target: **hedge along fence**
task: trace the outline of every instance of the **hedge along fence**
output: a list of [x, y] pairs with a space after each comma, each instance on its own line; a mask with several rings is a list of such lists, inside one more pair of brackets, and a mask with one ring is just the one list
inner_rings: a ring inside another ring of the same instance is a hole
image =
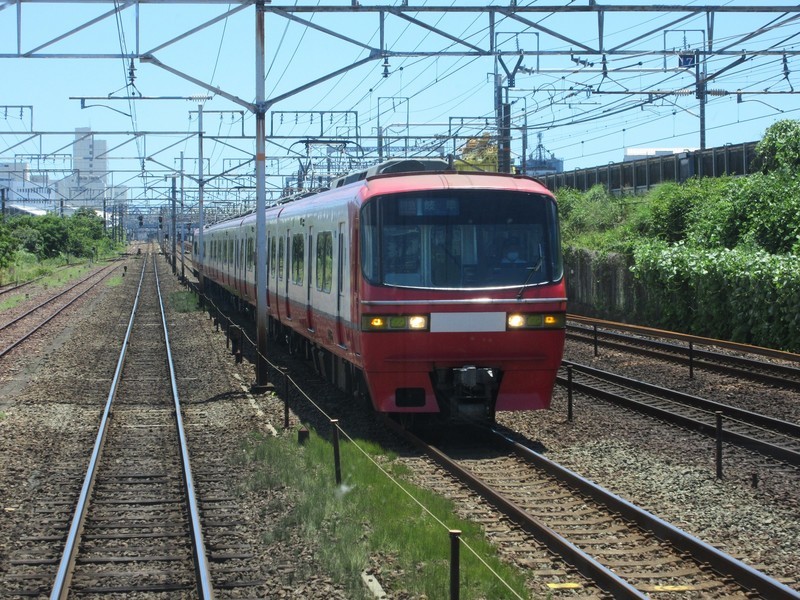
[[644, 303], [635, 311], [651, 325], [688, 331], [694, 334], [798, 352], [800, 348], [800, 255], [774, 255], [759, 251], [747, 251], [736, 249], [694, 249], [681, 244], [650, 243], [638, 246], [634, 251], [633, 275], [643, 284]]
[[760, 251], [693, 249], [681, 244], [675, 245], [656, 242], [638, 246], [632, 258], [622, 254], [602, 254], [586, 250], [568, 249], [564, 252], [570, 312], [686, 332], [704, 336], [800, 352], [800, 255], [773, 255]]

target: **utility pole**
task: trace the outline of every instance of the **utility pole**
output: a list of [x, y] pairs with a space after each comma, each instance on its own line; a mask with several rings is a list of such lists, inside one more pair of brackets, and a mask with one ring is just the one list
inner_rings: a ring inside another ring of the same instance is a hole
[[177, 273], [176, 257], [177, 247], [177, 230], [176, 211], [177, 195], [176, 191], [177, 177], [174, 173], [171, 177], [172, 181], [171, 196], [172, 209], [170, 233], [172, 237], [171, 243], [172, 247], [172, 267], [173, 275]]
[[184, 185], [184, 154], [181, 150], [180, 157], [180, 175], [181, 219], [182, 228], [181, 243], [181, 281], [185, 283], [185, 260], [184, 243], [186, 236], [186, 219], [184, 211], [184, 196], [185, 192]]
[[706, 112], [707, 86], [705, 68], [705, 61], [703, 61], [703, 67], [701, 72], [701, 61], [699, 51], [695, 51], [695, 66], [696, 88], [696, 97], [699, 101], [700, 135], [700, 150], [706, 150]]
[[266, 94], [265, 73], [265, 25], [264, 0], [256, 0], [256, 70], [256, 100], [255, 105], [256, 127], [256, 154], [255, 158], [256, 176], [256, 321], [257, 328], [256, 355], [256, 389], [265, 389], [268, 384], [267, 371], [267, 270], [266, 193], [265, 169], [266, 165], [266, 107], [265, 98]]
[[[203, 158], [203, 106], [201, 103], [198, 107], [198, 251], [202, 265], [206, 261], [203, 233], [204, 227], [204, 187]], [[200, 293], [204, 293], [204, 274], [201, 269], [198, 276], [199, 282]]]

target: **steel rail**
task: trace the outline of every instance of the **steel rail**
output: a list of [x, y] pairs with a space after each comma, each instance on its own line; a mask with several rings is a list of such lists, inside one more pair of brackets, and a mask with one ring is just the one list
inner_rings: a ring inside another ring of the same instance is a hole
[[624, 352], [632, 353], [660, 360], [665, 360], [687, 365], [692, 369], [702, 368], [706, 370], [791, 389], [800, 388], [800, 369], [793, 367], [774, 364], [747, 358], [732, 356], [699, 349], [695, 347], [688, 348], [666, 342], [633, 337], [617, 332], [604, 331], [600, 334], [612, 340], [599, 340], [595, 337], [591, 339], [591, 331], [583, 329], [580, 333], [576, 333], [574, 326], [568, 326], [566, 336], [572, 339], [577, 339], [589, 343], [602, 344], [606, 347]]
[[76, 506], [75, 515], [72, 521], [52, 590], [50, 596], [50, 600], [66, 600], [72, 575], [72, 569], [89, 503], [89, 499], [94, 483], [100, 456], [108, 429], [112, 403], [116, 395], [127, 352], [142, 288], [147, 261], [144, 259], [138, 287], [125, 336], [106, 403], [80, 495]]
[[696, 559], [711, 566], [716, 572], [732, 578], [739, 584], [751, 590], [755, 590], [765, 598], [784, 600], [800, 600], [800, 593], [676, 527], [596, 484], [563, 467], [515, 441], [502, 432], [492, 429], [493, 434], [507, 447], [531, 462], [536, 466], [560, 480], [568, 482], [574, 489], [603, 504], [660, 538], [667, 541], [680, 550], [688, 552]]
[[573, 321], [589, 325], [655, 337], [666, 338], [712, 346], [716, 346], [748, 354], [755, 354], [788, 361], [800, 363], [800, 355], [793, 353], [774, 349], [705, 337], [642, 326], [616, 322], [572, 314], [568, 314], [567, 321]]
[[22, 314], [8, 322], [0, 325], [0, 331], [1, 331], [15, 324], [34, 312], [50, 303], [71, 291], [80, 285], [88, 281], [99, 274], [102, 274], [113, 266], [110, 265], [97, 272], [94, 272], [62, 291], [46, 300]]
[[95, 282], [94, 284], [85, 290], [58, 310], [45, 320], [37, 325], [32, 329], [13, 342], [7, 347], [0, 351], [0, 359], [7, 354], [47, 324], [81, 298], [99, 282]]
[[187, 507], [189, 511], [192, 534], [193, 553], [195, 558], [195, 568], [197, 576], [197, 590], [201, 600], [212, 600], [214, 596], [209, 568], [202, 533], [200, 513], [196, 497], [188, 450], [188, 445], [183, 425], [180, 402], [175, 371], [170, 345], [169, 336], [163, 301], [158, 274], [157, 265], [155, 271], [156, 284], [166, 349], [175, 414], [177, 431], [180, 442], [181, 460], [187, 497]]
[[615, 598], [636, 599], [645, 599], [649, 597], [640, 591], [578, 547], [573, 544], [554, 530], [503, 496], [467, 470], [461, 467], [439, 450], [427, 444], [389, 418], [384, 418], [386, 425], [418, 448], [444, 469], [458, 478], [474, 491], [488, 500], [556, 554], [562, 557], [576, 568], [580, 573], [596, 582], [598, 586], [612, 594]]
[[[13, 284], [12, 283], [0, 286], [0, 295], [4, 295], [4, 294], [17, 291], [44, 278], [49, 275], [40, 275], [29, 280]], [[65, 265], [57, 268], [54, 273], [71, 267], [76, 265]]]
[[40, 276], [33, 279], [19, 283], [13, 284], [8, 284], [0, 287], [0, 295], [4, 295], [4, 294], [19, 290], [35, 282], [44, 277], [45, 276]]
[[592, 367], [586, 365], [564, 360], [562, 366], [570, 366], [589, 375], [650, 394], [662, 396], [689, 406], [712, 412], [720, 411], [725, 416], [761, 427], [771, 429], [789, 436], [800, 438], [800, 425], [743, 409], [719, 402], [673, 390]]
[[[616, 403], [662, 420], [676, 424], [712, 437], [716, 436], [717, 430], [716, 425], [658, 407], [648, 403], [639, 401], [624, 395], [573, 380], [572, 385], [575, 390]], [[800, 453], [796, 451], [726, 429], [721, 432], [723, 441], [735, 444], [793, 465], [800, 465]], [[556, 380], [563, 385], [569, 385], [568, 380], [560, 376]], [[714, 414], [705, 411], [711, 418]], [[615, 383], [623, 388], [622, 384]]]

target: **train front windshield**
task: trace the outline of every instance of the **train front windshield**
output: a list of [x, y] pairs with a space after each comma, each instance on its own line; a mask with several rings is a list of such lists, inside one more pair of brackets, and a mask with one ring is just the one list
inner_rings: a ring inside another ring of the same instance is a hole
[[561, 280], [563, 273], [556, 203], [546, 195], [494, 190], [438, 190], [430, 192], [388, 195], [375, 198], [363, 206], [361, 214], [361, 260], [364, 276], [375, 285], [436, 289], [510, 287], [528, 285], [540, 285]]

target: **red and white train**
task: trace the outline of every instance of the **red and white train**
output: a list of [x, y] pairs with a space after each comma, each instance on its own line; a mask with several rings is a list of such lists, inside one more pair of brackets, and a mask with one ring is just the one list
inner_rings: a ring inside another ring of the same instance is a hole
[[[333, 181], [330, 189], [267, 208], [267, 304], [270, 334], [289, 340], [291, 347], [312, 356], [319, 371], [340, 388], [369, 398], [377, 411], [391, 413], [438, 413], [447, 419], [493, 420], [495, 412], [548, 408], [565, 338], [566, 296], [556, 203], [552, 194], [536, 180], [524, 176], [454, 171], [442, 160], [394, 160]], [[204, 256], [198, 256], [198, 235], [193, 242], [193, 262], [201, 276], [255, 306], [256, 216], [252, 214], [204, 228]]]

